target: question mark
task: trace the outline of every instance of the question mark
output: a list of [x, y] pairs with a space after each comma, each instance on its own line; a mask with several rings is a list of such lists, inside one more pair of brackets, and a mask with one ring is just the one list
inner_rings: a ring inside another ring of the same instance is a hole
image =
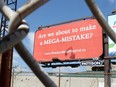
[[90, 33], [90, 38], [92, 38], [93, 34], [94, 33]]

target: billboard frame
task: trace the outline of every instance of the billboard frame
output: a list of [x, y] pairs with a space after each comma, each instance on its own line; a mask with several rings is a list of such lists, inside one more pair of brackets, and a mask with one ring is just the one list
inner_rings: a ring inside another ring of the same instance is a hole
[[[93, 58], [82, 59], [80, 58], [81, 59], [76, 59], [64, 60], [60, 60], [57, 58], [55, 58], [51, 61], [38, 61], [39, 63], [44, 64], [48, 66], [49, 64], [51, 67], [52, 63], [62, 63], [62, 64], [66, 62], [76, 62], [89, 60], [93, 60]], [[78, 19], [65, 22], [63, 22], [51, 25], [43, 26], [38, 27], [38, 30], [36, 32], [39, 30], [42, 30], [44, 28], [48, 28], [52, 26], [55, 26], [68, 23], [78, 21], [91, 19], [95, 19], [95, 17], [91, 16], [93, 17], [86, 17]], [[103, 54], [104, 56], [104, 51], [103, 51], [101, 55], [97, 58], [94, 60], [100, 60], [98, 59], [102, 60], [104, 58]], [[103, 34], [103, 30], [102, 32], [102, 47], [104, 43]], [[35, 37], [34, 39], [34, 49], [35, 47]], [[33, 53], [34, 55], [34, 50]], [[103, 49], [104, 50], [104, 46]], [[69, 64], [69, 66], [70, 66], [70, 65]]]

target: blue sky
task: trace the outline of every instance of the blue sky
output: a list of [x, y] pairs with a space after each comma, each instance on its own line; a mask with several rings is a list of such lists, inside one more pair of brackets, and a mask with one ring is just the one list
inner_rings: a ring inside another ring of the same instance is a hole
[[[32, 31], [36, 31], [38, 27], [42, 25], [42, 26], [47, 25], [54, 24], [67, 21], [76, 19], [85, 17], [90, 16], [92, 16], [92, 14], [87, 6], [85, 2], [85, 0], [51, 0], [45, 4], [38, 9], [27, 17], [26, 18], [26, 19], [30, 26], [30, 30]], [[96, 0], [96, 1], [104, 15], [107, 17], [115, 8], [114, 1], [116, 0]], [[18, 0], [18, 7], [22, 6], [27, 1], [29, 0], [22, 0], [24, 1]]]
[[[26, 47], [27, 47], [31, 54], [33, 54], [33, 51], [34, 35], [39, 26], [43, 26], [48, 25], [55, 24], [68, 21], [77, 19], [90, 16], [93, 16], [91, 12], [85, 2], [85, 0], [51, 0], [39, 8], [35, 11], [25, 18], [25, 19], [28, 23], [30, 27], [30, 31], [28, 35], [23, 41]], [[116, 10], [116, 0], [96, 0], [96, 2], [103, 13], [105, 16], [107, 20], [107, 16], [110, 15], [113, 10]], [[14, 66], [18, 65], [22, 67], [27, 67], [26, 65], [20, 57], [15, 51], [14, 53], [14, 59], [13, 57], [14, 61], [13, 62]], [[19, 8], [27, 2], [29, 0], [18, 0], [18, 8]], [[86, 69], [82, 67], [75, 70], [78, 70]], [[68, 70], [66, 69], [65, 69], [66, 71]], [[76, 69], [72, 69], [74, 70]]]

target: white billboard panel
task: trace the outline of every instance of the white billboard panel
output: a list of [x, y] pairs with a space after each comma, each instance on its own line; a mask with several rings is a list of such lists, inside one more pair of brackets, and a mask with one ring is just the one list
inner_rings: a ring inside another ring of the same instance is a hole
[[[108, 22], [110, 26], [113, 30], [113, 32], [114, 30], [116, 34], [116, 14], [114, 15], [112, 15], [108, 16]], [[109, 37], [109, 55], [112, 56], [116, 56], [116, 45]]]

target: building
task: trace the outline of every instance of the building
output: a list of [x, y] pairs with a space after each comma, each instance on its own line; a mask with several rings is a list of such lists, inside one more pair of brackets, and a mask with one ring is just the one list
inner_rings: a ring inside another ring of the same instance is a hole
[[[61, 73], [59, 78], [59, 74], [58, 72], [54, 73], [48, 73], [51, 78], [58, 86], [59, 84], [59, 80], [60, 82], [60, 86], [58, 87], [104, 87], [104, 72], [100, 71], [86, 71], [88, 72], [72, 73]], [[10, 87], [45, 87], [38, 79], [38, 78], [31, 73], [17, 73], [17, 74], [15, 73], [13, 77], [12, 75], [12, 83], [11, 81], [12, 85], [11, 83], [12, 86]], [[112, 86], [110, 87], [116, 87], [116, 71], [112, 71], [111, 82]]]

